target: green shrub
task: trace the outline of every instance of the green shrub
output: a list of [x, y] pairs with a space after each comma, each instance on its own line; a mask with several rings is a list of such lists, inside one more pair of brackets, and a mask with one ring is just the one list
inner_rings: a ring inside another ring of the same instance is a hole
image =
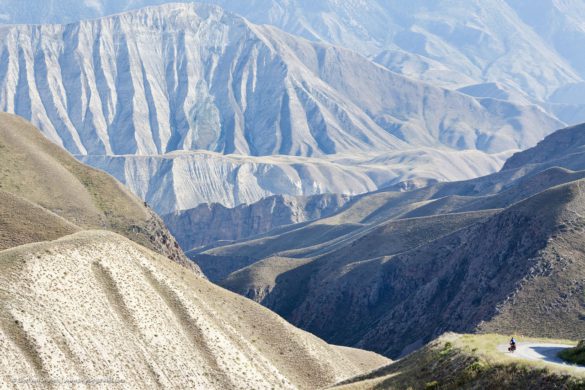
[[569, 362], [581, 365], [585, 365], [585, 340], [583, 340], [574, 348], [564, 350], [559, 353], [559, 357]]
[[425, 385], [425, 390], [428, 390], [439, 389], [439, 382], [435, 381], [430, 381], [432, 382], [427, 382]]
[[453, 347], [453, 344], [450, 342], [446, 342], [443, 347], [441, 351], [439, 353], [441, 357], [448, 355], [451, 351]]
[[471, 373], [478, 374], [484, 371], [485, 367], [483, 364], [478, 361], [475, 362], [468, 366], [466, 370]]

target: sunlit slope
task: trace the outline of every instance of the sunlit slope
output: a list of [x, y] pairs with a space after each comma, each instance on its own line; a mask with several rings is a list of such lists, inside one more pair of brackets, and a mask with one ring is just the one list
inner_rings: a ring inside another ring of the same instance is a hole
[[[191, 266], [160, 219], [135, 196], [117, 181], [105, 173], [84, 165], [76, 160], [67, 152], [49, 141], [31, 124], [14, 115], [0, 113], [0, 190], [12, 196], [10, 201], [19, 203], [11, 207], [4, 203], [1, 223], [5, 224], [6, 234], [12, 234], [20, 229], [26, 229], [26, 224], [18, 225], [19, 218], [27, 219], [24, 214], [33, 212], [39, 214], [38, 218], [53, 219], [50, 225], [29, 225], [31, 230], [22, 234], [44, 235], [48, 238], [57, 238], [58, 232], [69, 233], [77, 229], [101, 229], [112, 230], [184, 264]], [[49, 228], [56, 223], [62, 227], [54, 230]], [[20, 239], [13, 243], [22, 243], [28, 241]], [[57, 220], [54, 216], [58, 216], [68, 222]], [[51, 216], [40, 209], [56, 215]], [[4, 246], [12, 246], [5, 241]]]
[[81, 229], [65, 219], [33, 203], [0, 190], [0, 250], [34, 242], [50, 240], [74, 233]]
[[[539, 361], [533, 361], [520, 358], [514, 354], [501, 353], [501, 345], [505, 346], [509, 338], [507, 335], [489, 334], [485, 335], [451, 334], [444, 335], [403, 359], [373, 372], [344, 382], [333, 388], [341, 390], [400, 389], [412, 388], [417, 389], [507, 389], [512, 390], [527, 389], [581, 389], [585, 384], [585, 376], [582, 370], [578, 371], [568, 366], [561, 366]], [[575, 341], [551, 339], [531, 339], [522, 337], [523, 342], [551, 345], [574, 345]]]
[[384, 364], [387, 360], [375, 354], [330, 346], [314, 336], [293, 327], [269, 310], [214, 285], [172, 262], [114, 233], [99, 231], [85, 231], [51, 242], [26, 245], [0, 252], [0, 376], [6, 385], [21, 378], [35, 378], [41, 381], [67, 379], [102, 378], [116, 382], [123, 388], [241, 388], [301, 388], [312, 389], [325, 386]]

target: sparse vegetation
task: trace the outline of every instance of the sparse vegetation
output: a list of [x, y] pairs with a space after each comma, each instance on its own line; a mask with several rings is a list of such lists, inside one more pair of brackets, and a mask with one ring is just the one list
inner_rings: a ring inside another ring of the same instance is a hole
[[64, 150], [49, 141], [31, 124], [16, 116], [2, 113], [0, 117], [0, 143], [3, 147], [0, 157], [0, 207], [0, 250], [28, 243], [56, 239], [83, 229], [106, 229], [117, 233], [184, 265], [194, 266], [184, 255], [160, 219], [135, 196], [111, 176], [82, 164]]
[[[519, 359], [499, 351], [497, 346], [507, 343], [507, 336], [490, 334], [484, 335], [465, 335], [447, 334], [416, 352], [388, 366], [364, 376], [343, 383], [338, 386], [344, 389], [443, 389], [475, 388], [522, 389], [546, 389], [550, 388], [585, 389], [585, 375], [570, 369], [565, 370], [545, 363]], [[523, 341], [537, 342], [572, 343], [566, 340], [523, 339]]]
[[449, 354], [450, 353], [451, 353], [453, 346], [452, 342], [449, 341], [445, 343], [442, 349], [439, 353], [440, 356], [444, 356]]
[[59, 376], [74, 377], [82, 370], [89, 377], [101, 377], [105, 372], [124, 381], [124, 388], [185, 388], [226, 389], [235, 387], [248, 388], [321, 388], [343, 378], [368, 371], [388, 362], [385, 358], [368, 352], [344, 349], [326, 343], [293, 327], [278, 316], [257, 304], [213, 285], [176, 264], [114, 233], [102, 231], [81, 231], [58, 240], [21, 246], [0, 252], [0, 279], [2, 302], [0, 306], [0, 331], [9, 341], [0, 344], [0, 388], [4, 383], [2, 378], [41, 376], [52, 378]]
[[426, 383], [424, 388], [427, 390], [432, 390], [439, 389], [439, 382], [435, 381], [431, 381]]

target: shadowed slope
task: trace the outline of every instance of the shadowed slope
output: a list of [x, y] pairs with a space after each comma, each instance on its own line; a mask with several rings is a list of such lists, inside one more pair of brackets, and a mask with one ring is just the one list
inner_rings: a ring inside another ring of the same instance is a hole
[[[575, 292], [583, 290], [585, 251], [583, 247], [585, 201], [581, 189], [585, 182], [579, 181], [548, 190], [514, 206], [486, 220], [401, 254], [356, 263], [340, 269], [340, 273], [323, 275], [312, 272], [306, 277], [302, 303], [292, 308], [287, 304], [283, 308], [292, 322], [331, 341], [372, 348], [391, 356], [397, 356], [429, 341], [446, 330], [464, 331], [483, 330], [539, 336], [559, 336], [575, 338], [585, 330], [580, 311], [585, 302], [584, 294]], [[272, 305], [278, 306], [278, 283], [271, 298], [264, 298]]]
[[352, 236], [297, 251], [292, 250], [260, 261], [233, 273], [220, 282], [222, 286], [260, 302], [285, 316], [291, 313], [285, 308], [292, 310], [312, 295], [306, 283], [310, 280], [332, 280], [363, 262], [382, 256], [386, 256], [404, 252], [487, 218], [495, 212], [465, 213], [392, 221], [372, 227], [364, 227], [356, 231]]
[[559, 160], [563, 162], [568, 158], [575, 160], [574, 163], [581, 163], [584, 161], [585, 149], [585, 125], [581, 124], [560, 130], [548, 136], [534, 147], [523, 152], [518, 153], [511, 157], [504, 165], [503, 170], [508, 170], [518, 168], [529, 164], [550, 163]]
[[[583, 191], [585, 172], [582, 148], [584, 126], [578, 126], [560, 132], [548, 138], [536, 147], [550, 159], [540, 160], [538, 151], [527, 151], [519, 155], [532, 155], [537, 161], [527, 160], [493, 175], [459, 183], [440, 183], [410, 192], [380, 192], [359, 197], [333, 216], [310, 223], [291, 226], [249, 240], [211, 249], [195, 256], [206, 256], [209, 264], [215, 255], [218, 267], [236, 253], [248, 259], [249, 266], [231, 274], [220, 283], [233, 290], [263, 303], [299, 326], [335, 343], [371, 348], [393, 357], [412, 351], [445, 331], [522, 333], [526, 335], [578, 337], [583, 328], [583, 276], [585, 228]], [[329, 232], [339, 232], [328, 237], [316, 234], [326, 227]], [[570, 154], [566, 155], [554, 145], [564, 145]], [[353, 231], [341, 232], [344, 226], [355, 226]]]

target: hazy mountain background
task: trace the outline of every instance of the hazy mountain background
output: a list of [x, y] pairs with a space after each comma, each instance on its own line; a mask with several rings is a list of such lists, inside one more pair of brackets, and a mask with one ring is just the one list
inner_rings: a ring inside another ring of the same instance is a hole
[[513, 151], [529, 147], [564, 123], [537, 106], [485, 97], [478, 98], [399, 75], [352, 51], [295, 37], [269, 26], [259, 26], [215, 6], [187, 4], [168, 4], [95, 20], [63, 25], [29, 25], [5, 26], [0, 29], [0, 108], [32, 120], [48, 137], [85, 161], [114, 175], [161, 213], [188, 209], [209, 201], [231, 206], [254, 202], [271, 195], [358, 194], [416, 178], [447, 180], [464, 179], [495, 171]]
[[[315, 41], [327, 42], [346, 47], [373, 58], [399, 72], [451, 86], [496, 82], [520, 94], [543, 102], [564, 100], [555, 92], [567, 98], [566, 85], [580, 82], [585, 75], [585, 57], [579, 49], [585, 41], [583, 22], [585, 15], [585, 4], [578, 0], [546, 0], [542, 1], [516, 0], [444, 0], [431, 2], [424, 0], [408, 1], [356, 0], [346, 1], [326, 0], [317, 2], [305, 0], [211, 0], [202, 3], [215, 3], [254, 22], [274, 25], [284, 30]], [[161, 0], [111, 1], [96, 0], [86, 1], [30, 1], [26, 3], [10, 0], [0, 5], [1, 19], [8, 23], [68, 23], [112, 14], [149, 5], [169, 3]], [[582, 103], [570, 98], [576, 104]]]

